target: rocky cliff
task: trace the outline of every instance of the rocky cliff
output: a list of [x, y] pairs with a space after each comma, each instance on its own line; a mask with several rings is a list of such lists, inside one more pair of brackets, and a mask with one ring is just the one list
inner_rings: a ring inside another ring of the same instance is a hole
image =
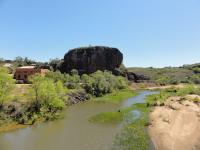
[[64, 72], [69, 73], [72, 69], [76, 69], [78, 70], [80, 74], [87, 73], [92, 73], [98, 70], [103, 70], [101, 71], [108, 70], [113, 71], [120, 66], [123, 60], [123, 54], [116, 48], [107, 47], [99, 46], [93, 46], [95, 47], [78, 48], [70, 50], [69, 52], [65, 54], [64, 59], [64, 61], [60, 68], [61, 72]]

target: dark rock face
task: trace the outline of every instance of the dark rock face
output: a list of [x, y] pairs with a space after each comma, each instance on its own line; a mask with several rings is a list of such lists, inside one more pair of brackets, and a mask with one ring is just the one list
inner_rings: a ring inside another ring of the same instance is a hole
[[114, 69], [119, 67], [121, 64], [123, 60], [123, 54], [116, 48], [105, 47], [99, 46], [94, 46], [96, 47], [79, 48], [70, 50], [66, 55], [65, 53], [64, 61], [62, 65], [61, 66], [61, 72], [64, 72], [69, 73], [72, 69], [76, 69], [78, 70], [80, 74], [87, 73], [92, 73], [98, 70], [103, 70], [101, 71], [108, 70], [113, 71]]
[[147, 76], [139, 74], [136, 74], [132, 72], [128, 72], [128, 70], [126, 73], [127, 79], [131, 81], [138, 82], [150, 80]]

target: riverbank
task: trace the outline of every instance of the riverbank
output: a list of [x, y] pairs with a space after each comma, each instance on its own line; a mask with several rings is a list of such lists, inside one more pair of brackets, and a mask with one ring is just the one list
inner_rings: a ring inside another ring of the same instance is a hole
[[129, 99], [124, 102], [121, 103], [121, 108], [115, 111], [105, 112], [100, 113], [90, 117], [89, 121], [95, 124], [102, 124], [106, 125], [113, 124], [117, 124], [121, 126], [121, 130], [116, 136], [114, 141], [113, 148], [112, 150], [123, 150], [130, 149], [141, 150], [145, 150], [149, 148], [150, 146], [150, 139], [148, 134], [146, 131], [146, 126], [148, 125], [148, 121], [150, 109], [150, 107], [147, 107], [145, 102], [146, 96], [154, 94], [157, 94], [157, 92], [145, 91], [140, 91], [142, 92], [138, 92], [138, 95]]
[[159, 149], [166, 150], [189, 150], [193, 149], [196, 150], [200, 148], [199, 142], [200, 136], [200, 127], [199, 129], [200, 123], [200, 102], [200, 90], [199, 86], [189, 84], [182, 87], [172, 87], [164, 89], [160, 89], [160, 94], [152, 95], [147, 97], [147, 106], [151, 108], [149, 123], [148, 130], [149, 134], [156, 149], [161, 150]]
[[199, 99], [199, 95], [193, 96], [194, 98], [191, 99], [192, 96], [189, 96], [184, 99], [181, 97], [169, 97], [166, 101], [164, 106], [156, 106], [153, 111], [150, 115], [150, 125], [148, 128], [149, 133], [152, 140], [156, 149], [158, 150], [162, 149], [163, 150], [191, 150], [191, 149], [195, 150], [199, 150], [200, 148], [199, 139], [200, 141], [200, 104], [196, 102], [192, 101], [195, 99]]
[[[37, 124], [39, 124], [43, 122], [56, 120], [62, 117], [62, 112], [67, 109], [72, 105], [73, 105], [89, 100], [88, 96], [82, 92], [76, 92], [78, 91], [74, 92], [68, 94], [68, 101], [66, 101], [66, 105], [64, 109], [64, 110], [60, 110], [50, 114], [46, 113], [42, 113], [37, 114], [32, 108], [32, 104], [19, 102], [9, 102], [1, 113], [0, 116], [2, 119], [0, 123], [0, 133], [5, 132], [7, 132], [23, 128]], [[136, 95], [136, 92], [133, 91], [128, 89], [124, 89], [124, 90], [117, 91], [109, 94], [107, 94], [101, 97], [95, 98], [91, 98], [90, 101], [101, 102], [107, 102], [115, 104], [119, 103], [124, 100], [128, 98], [132, 97]], [[21, 116], [22, 112], [25, 113], [31, 114], [31, 116], [36, 113], [35, 118], [33, 117], [29, 118], [25, 116]], [[29, 112], [29, 110], [33, 111], [35, 112]], [[21, 124], [19, 120], [23, 122]], [[18, 119], [18, 121], [14, 120]], [[15, 118], [18, 117], [20, 118]]]
[[[91, 99], [91, 100], [74, 105], [71, 106], [64, 110], [63, 111], [64, 117], [61, 119], [49, 122], [42, 123], [22, 129], [11, 132], [5, 133], [0, 134], [0, 149], [7, 150], [36, 150], [34, 149], [41, 150], [53, 150], [57, 149], [62, 150], [68, 149], [75, 150], [84, 150], [88, 149], [97, 150], [101, 149], [104, 150], [111, 150], [115, 136], [120, 130], [120, 126], [117, 124], [109, 124], [105, 125], [92, 123], [88, 121], [89, 117], [99, 113], [111, 111], [116, 111], [120, 109], [120, 104], [109, 102], [102, 102], [96, 101]], [[128, 100], [124, 98], [125, 100], [120, 102], [124, 103]], [[120, 96], [121, 91], [119, 91], [117, 95]], [[134, 94], [135, 92], [129, 91]]]

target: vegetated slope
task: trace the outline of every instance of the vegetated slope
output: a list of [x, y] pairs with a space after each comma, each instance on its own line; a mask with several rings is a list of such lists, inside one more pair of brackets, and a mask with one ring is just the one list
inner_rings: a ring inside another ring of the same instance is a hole
[[169, 84], [188, 83], [192, 83], [199, 84], [200, 82], [200, 64], [194, 64], [192, 65], [185, 65], [181, 67], [174, 67], [156, 68], [151, 67], [147, 68], [143, 68], [135, 67], [128, 68], [128, 70], [137, 74], [142, 74], [148, 76], [150, 79], [150, 81], [161, 84]]

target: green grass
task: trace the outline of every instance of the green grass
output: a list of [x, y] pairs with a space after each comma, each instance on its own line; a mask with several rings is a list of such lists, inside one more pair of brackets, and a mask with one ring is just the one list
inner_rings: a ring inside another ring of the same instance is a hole
[[[120, 111], [112, 112], [104, 112], [93, 116], [89, 118], [90, 123], [91, 122], [98, 123], [117, 123], [122, 122], [125, 115], [133, 109], [131, 107], [127, 107], [127, 108], [119, 110]], [[124, 100], [137, 95], [137, 93], [131, 90], [127, 89], [125, 90], [120, 91], [110, 94], [108, 94], [102, 97], [95, 98], [94, 101], [102, 102], [106, 102], [113, 103], [117, 104]]]
[[150, 143], [150, 139], [148, 134], [146, 131], [146, 126], [148, 123], [148, 116], [150, 109], [144, 104], [136, 104], [132, 106], [131, 105], [131, 110], [136, 109], [140, 111], [141, 115], [139, 119], [135, 120], [131, 123], [126, 124], [123, 128], [121, 132], [116, 136], [112, 150], [147, 150], [149, 147]]
[[[150, 139], [148, 134], [146, 130], [146, 126], [148, 125], [148, 117], [150, 110], [150, 108], [146, 106], [145, 102], [144, 104], [136, 104], [126, 108], [122, 109], [119, 110], [121, 111], [107, 112], [101, 113], [91, 117], [89, 120], [90, 122], [104, 124], [117, 124], [123, 121], [125, 117], [129, 117], [129, 115], [128, 115], [130, 111], [135, 110], [139, 110], [141, 115], [139, 119], [137, 119], [130, 123], [125, 124], [123, 128], [119, 134], [115, 137], [114, 144], [112, 150], [147, 150], [149, 147], [150, 143]], [[105, 97], [102, 97], [102, 102], [103, 101], [107, 102], [111, 100], [112, 101], [113, 96], [114, 98], [119, 97], [118, 95], [112, 96], [112, 94], [106, 96], [107, 98], [105, 101], [103, 98]], [[125, 91], [121, 92], [123, 93], [122, 96], [125, 92]], [[132, 114], [130, 117], [133, 117]], [[119, 99], [117, 102], [120, 101]], [[99, 97], [98, 100], [100, 100]]]
[[[115, 137], [114, 144], [112, 150], [133, 150], [131, 149], [138, 150], [147, 150], [149, 147], [150, 143], [150, 139], [148, 134], [146, 130], [146, 126], [148, 125], [148, 115], [150, 111], [150, 108], [146, 106], [146, 103], [142, 104], [135, 104], [129, 107], [120, 110], [120, 113], [119, 111], [113, 112], [107, 112], [101, 113], [91, 117], [89, 121], [97, 123], [110, 124], [123, 122], [124, 119], [129, 120], [131, 120], [131, 122], [124, 122], [124, 126], [120, 133]], [[132, 110], [136, 110], [140, 111], [140, 118], [135, 120], [132, 120], [133, 115], [128, 115]]]
[[108, 102], [112, 103], [116, 103], [116, 104], [121, 102], [126, 99], [130, 98], [137, 95], [138, 94], [134, 91], [127, 89], [123, 89], [125, 90], [116, 91], [110, 94], [104, 95], [106, 96], [99, 97], [92, 99], [95, 101]]
[[133, 105], [129, 107], [123, 108], [125, 109], [120, 109], [119, 111], [111, 112], [106, 112], [100, 113], [89, 118], [89, 121], [95, 123], [108, 124], [119, 123], [123, 121], [124, 117], [128, 115], [128, 113], [135, 109], [136, 109], [142, 112], [142, 113], [146, 113], [148, 109], [148, 108], [143, 106], [144, 104], [143, 105], [139, 104], [134, 104], [136, 105]]
[[105, 123], [107, 124], [110, 123], [108, 124], [113, 123], [118, 123], [122, 121], [123, 119], [124, 113], [120, 112], [104, 112], [106, 113], [101, 113], [91, 117], [90, 119], [89, 117], [89, 121], [91, 122], [100, 123]]
[[128, 68], [128, 70], [137, 74], [142, 74], [150, 78], [150, 80], [156, 83], [166, 84], [170, 84], [185, 83], [192, 82], [192, 81], [191, 77], [195, 74], [194, 73], [191, 69], [186, 68], [174, 67], [156, 68], [151, 68], [153, 67], [147, 68], [143, 68], [131, 67], [133, 68]]
[[193, 94], [200, 95], [200, 89], [199, 87], [192, 84], [189, 84], [185, 85], [185, 86], [181, 88], [177, 88], [173, 87], [172, 88], [164, 89], [160, 90], [160, 93], [158, 94], [151, 95], [147, 96], [146, 100], [146, 104], [149, 106], [153, 106], [159, 103], [160, 105], [164, 104], [164, 103], [169, 97], [174, 96], [178, 96], [183, 97], [189, 94]]
[[129, 107], [122, 109], [118, 110], [120, 111], [110, 112], [106, 112], [100, 113], [89, 118], [89, 121], [95, 123], [108, 124], [119, 123], [123, 121], [125, 115], [126, 116], [132, 109], [133, 111], [133, 106]]
[[[149, 147], [150, 143], [150, 139], [148, 134], [146, 130], [146, 126], [148, 125], [148, 115], [150, 111], [150, 108], [146, 107], [146, 106], [145, 102], [144, 104], [135, 104], [122, 110], [119, 111], [121, 112], [109, 112], [98, 114], [97, 115], [90, 118], [90, 121], [97, 123], [102, 123], [106, 124], [111, 123], [118, 123], [122, 122], [125, 117], [129, 117], [128, 113], [133, 110], [139, 110], [140, 112], [140, 118], [135, 120], [130, 123], [125, 124], [123, 128], [119, 134], [115, 137], [114, 144], [112, 150], [133, 150], [131, 149], [138, 150], [147, 150]], [[131, 116], [130, 120], [131, 120], [133, 116], [131, 114], [130, 118]], [[127, 118], [128, 120], [130, 119], [128, 118]]]

